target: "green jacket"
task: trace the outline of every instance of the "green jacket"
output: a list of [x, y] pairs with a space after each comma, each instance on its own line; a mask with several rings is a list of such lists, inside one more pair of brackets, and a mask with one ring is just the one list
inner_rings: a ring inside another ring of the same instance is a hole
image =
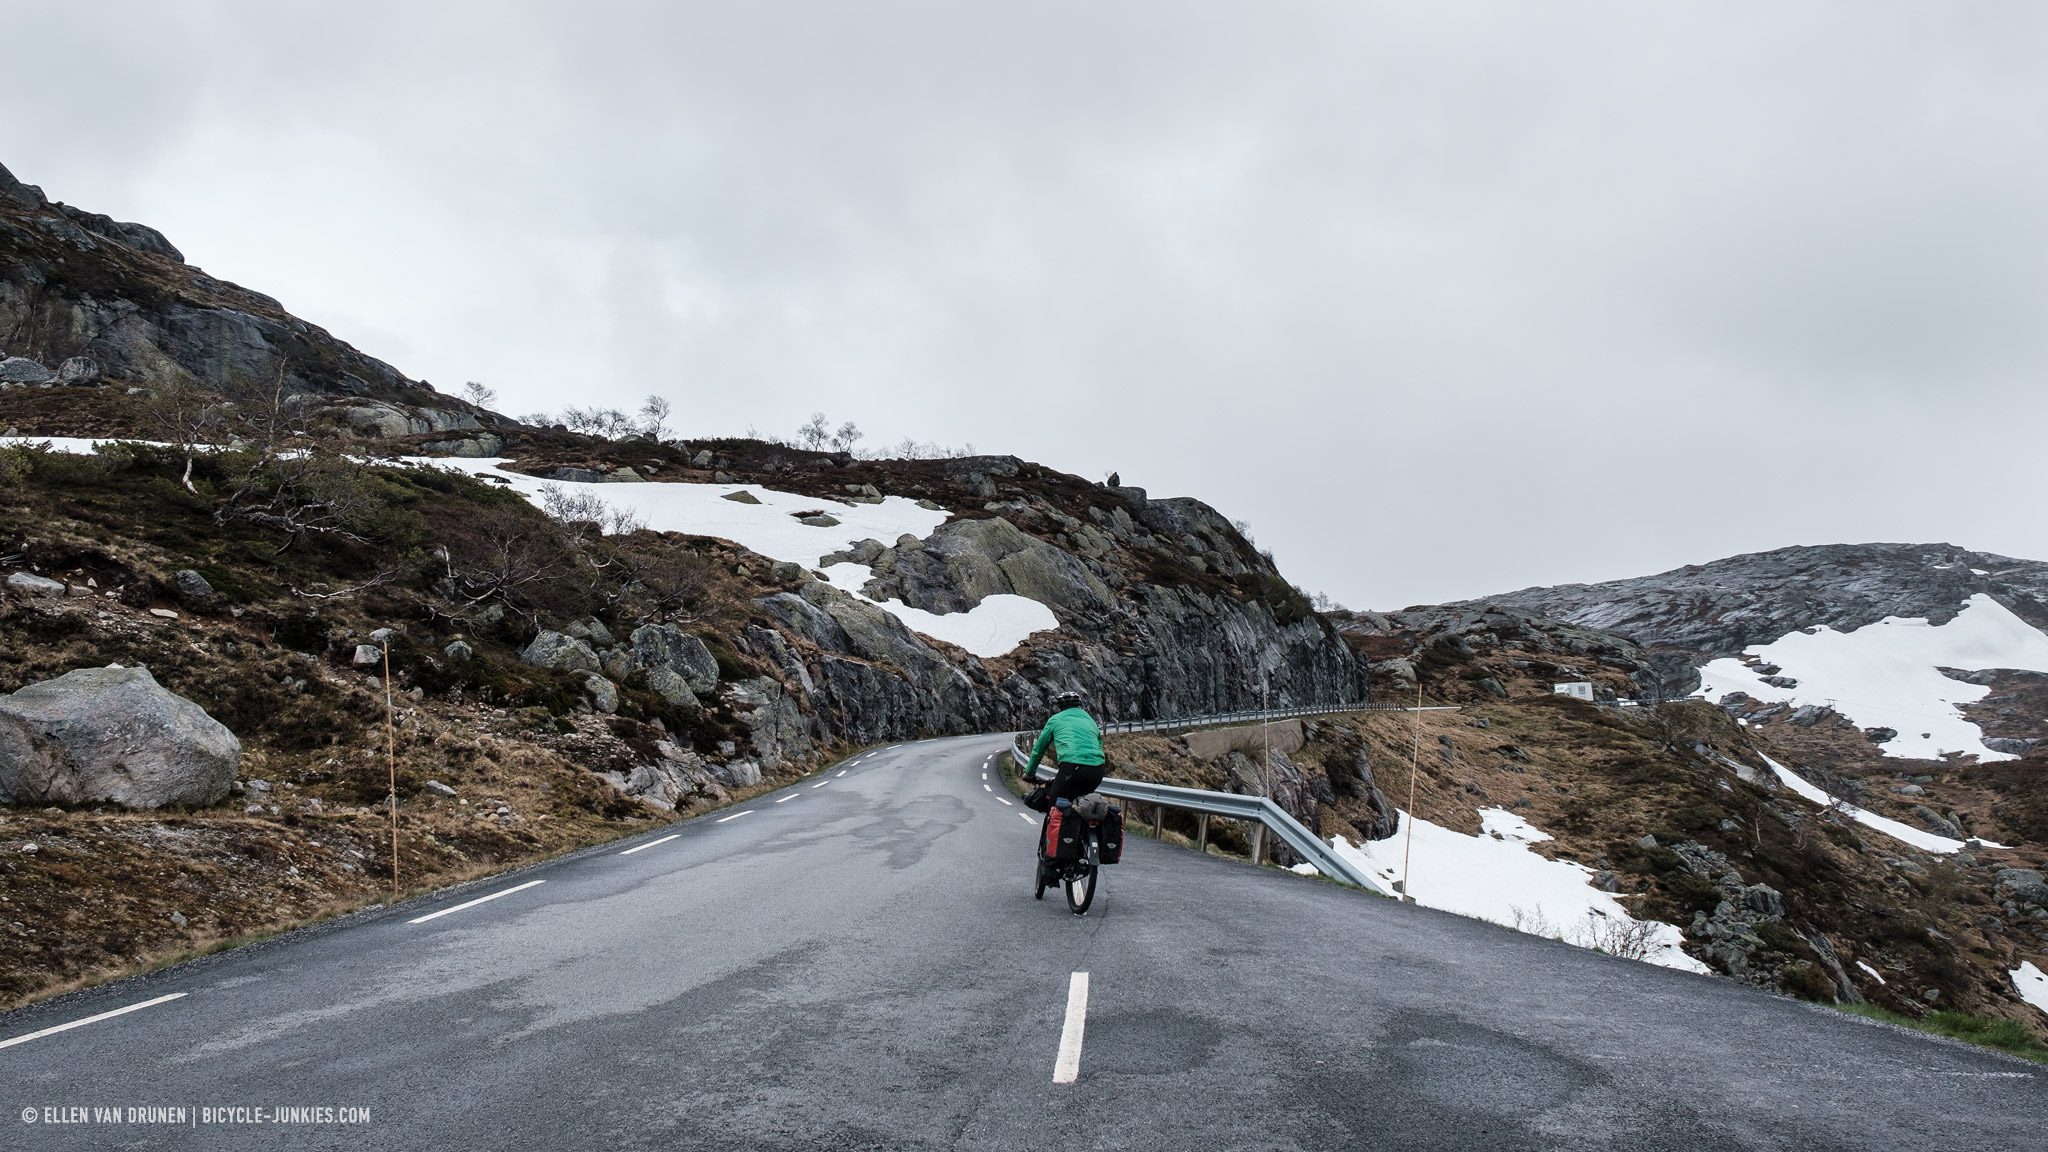
[[1029, 763], [1023, 772], [1026, 777], [1033, 775], [1049, 745], [1055, 749], [1057, 761], [1061, 764], [1101, 765], [1105, 762], [1099, 727], [1088, 712], [1076, 706], [1056, 713], [1049, 718], [1034, 745]]

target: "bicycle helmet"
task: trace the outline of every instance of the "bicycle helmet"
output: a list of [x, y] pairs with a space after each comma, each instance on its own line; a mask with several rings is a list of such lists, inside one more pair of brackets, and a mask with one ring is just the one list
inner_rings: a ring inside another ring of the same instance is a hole
[[1071, 690], [1062, 690], [1052, 695], [1050, 703], [1053, 711], [1057, 712], [1072, 708], [1082, 707], [1085, 701], [1081, 693]]

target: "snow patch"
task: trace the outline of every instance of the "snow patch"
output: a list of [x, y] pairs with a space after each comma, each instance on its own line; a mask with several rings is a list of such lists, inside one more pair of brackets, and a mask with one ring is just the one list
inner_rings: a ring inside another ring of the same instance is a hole
[[1655, 921], [1636, 922], [1615, 896], [1592, 886], [1593, 871], [1577, 863], [1544, 859], [1528, 846], [1551, 837], [1505, 808], [1479, 809], [1483, 833], [1472, 837], [1401, 812], [1402, 832], [1392, 838], [1353, 845], [1341, 836], [1331, 838], [1332, 847], [1368, 877], [1384, 894], [1394, 895], [1401, 880], [1410, 819], [1413, 833], [1409, 891], [1418, 904], [1594, 948], [1640, 922], [1649, 930], [1647, 962], [1691, 972], [1708, 973], [1710, 968], [1682, 951], [1683, 934], [1676, 926]]
[[[1968, 848], [1967, 842], [1931, 833], [1873, 813], [1834, 797], [1766, 755], [1766, 762], [1781, 782], [1804, 799], [1823, 807], [1833, 806], [1854, 821], [1921, 850], [1942, 854], [1952, 854]], [[1987, 848], [2003, 848], [2007, 846], [1979, 839], [1976, 843]]]
[[[547, 489], [592, 496], [634, 517], [650, 529], [725, 539], [769, 558], [815, 567], [823, 557], [871, 539], [890, 545], [905, 534], [925, 538], [952, 515], [894, 495], [877, 504], [841, 501], [778, 491], [756, 485], [641, 482], [585, 483], [551, 480], [502, 469], [505, 459], [412, 457], [405, 463], [454, 469], [509, 486], [539, 505]], [[869, 566], [843, 561], [821, 570], [829, 584], [892, 614], [912, 630], [986, 658], [1005, 655], [1034, 633], [1060, 626], [1049, 606], [1012, 594], [991, 595], [967, 612], [939, 614], [912, 608], [895, 599], [876, 601], [862, 591], [873, 575]], [[799, 514], [821, 511], [839, 523], [835, 527], [803, 524]], [[744, 490], [758, 502], [737, 502], [726, 497]]]
[[1971, 595], [1958, 615], [1945, 625], [1931, 626], [1925, 618], [1889, 618], [1846, 634], [1827, 627], [1792, 633], [1770, 644], [1749, 647], [1744, 654], [1781, 669], [1780, 675], [1797, 682], [1793, 689], [1766, 684], [1756, 669], [1735, 658], [1716, 659], [1703, 668], [1700, 694], [1713, 702], [1736, 690], [1762, 701], [1829, 706], [1861, 728], [1891, 728], [1900, 734], [1880, 747], [1887, 756], [1932, 759], [1951, 753], [1974, 755], [1982, 762], [2017, 758], [1984, 746], [1982, 729], [1964, 718], [1957, 705], [1981, 701], [1992, 689], [1955, 680], [1937, 670], [1942, 667], [1970, 670], [2009, 669], [2048, 672], [2048, 637], [1987, 594]]
[[1873, 978], [1882, 986], [1888, 983], [1877, 970], [1868, 964], [1860, 960], [1856, 962], [1857, 967]]
[[2028, 1003], [2044, 1012], [2048, 1012], [2048, 975], [2032, 963], [2023, 961], [2017, 968], [2010, 970], [2009, 974], [2021, 998]]
[[51, 451], [66, 454], [91, 455], [97, 446], [123, 443], [132, 443], [155, 447], [170, 447], [170, 445], [158, 442], [109, 439], [100, 439], [57, 437], [14, 436], [0, 438], [0, 445], [47, 445]]

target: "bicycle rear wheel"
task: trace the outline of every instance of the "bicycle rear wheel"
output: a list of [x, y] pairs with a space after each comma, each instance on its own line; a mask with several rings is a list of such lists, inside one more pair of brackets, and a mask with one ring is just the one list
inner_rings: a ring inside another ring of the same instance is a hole
[[1076, 915], [1085, 915], [1092, 903], [1098, 876], [1099, 854], [1095, 837], [1092, 833], [1087, 839], [1085, 858], [1068, 866], [1064, 879], [1064, 888], [1067, 902], [1071, 912]]

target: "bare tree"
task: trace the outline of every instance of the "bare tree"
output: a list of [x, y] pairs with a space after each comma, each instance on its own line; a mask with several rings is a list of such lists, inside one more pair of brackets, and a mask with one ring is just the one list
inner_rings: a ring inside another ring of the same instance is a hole
[[1588, 910], [1585, 924], [1565, 937], [1566, 942], [1626, 959], [1645, 960], [1657, 950], [1655, 922], [1612, 917]]
[[544, 611], [558, 611], [573, 601], [589, 601], [590, 574], [579, 569], [579, 555], [556, 524], [519, 509], [488, 507], [454, 525], [435, 554], [446, 570], [435, 586], [449, 606], [441, 614], [466, 619], [494, 602], [533, 620]]
[[498, 397], [496, 390], [478, 381], [471, 380], [464, 383], [461, 389], [461, 396], [470, 403], [479, 407], [488, 408], [497, 401]]
[[546, 515], [567, 531], [572, 542], [579, 546], [586, 542], [590, 529], [598, 535], [627, 535], [645, 527], [644, 522], [632, 511], [620, 508], [587, 491], [569, 492], [558, 485], [548, 484], [541, 487], [542, 507]]
[[830, 434], [830, 423], [823, 412], [814, 412], [807, 423], [800, 427], [797, 434], [798, 441], [806, 447], [814, 451], [822, 448]]
[[672, 406], [668, 400], [658, 395], [650, 394], [645, 399], [639, 411], [641, 430], [652, 439], [659, 441], [667, 438], [668, 430], [667, 421], [672, 411]]
[[842, 424], [833, 435], [831, 441], [835, 450], [842, 451], [850, 451], [853, 447], [864, 435], [853, 422], [849, 421]]
[[585, 408], [571, 406], [564, 409], [557, 421], [570, 430], [608, 440], [617, 440], [638, 434], [641, 430], [641, 423], [617, 408]]
[[225, 442], [228, 411], [217, 395], [200, 387], [193, 379], [182, 377], [157, 387], [147, 409], [150, 419], [167, 442], [185, 457], [181, 483], [188, 492], [197, 493], [191, 475], [197, 454], [217, 447]]

